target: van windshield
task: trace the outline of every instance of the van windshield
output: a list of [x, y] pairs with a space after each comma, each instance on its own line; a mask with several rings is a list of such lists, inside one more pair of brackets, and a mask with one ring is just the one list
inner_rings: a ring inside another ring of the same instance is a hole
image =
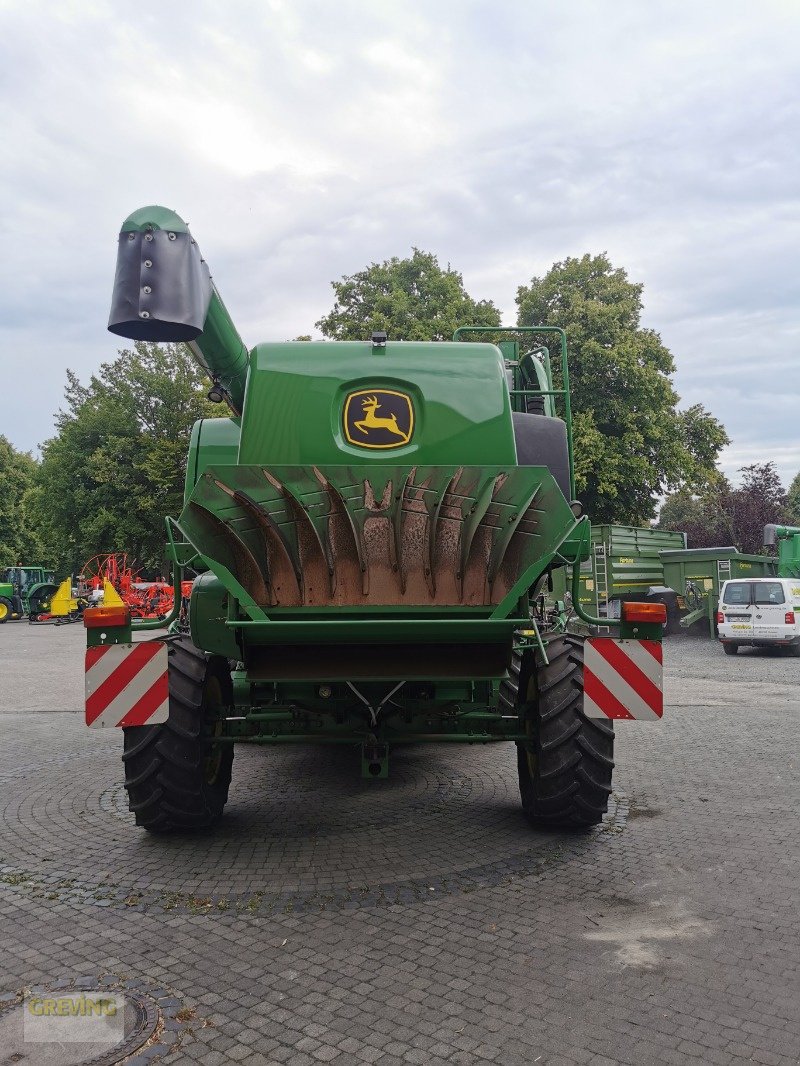
[[724, 603], [728, 605], [736, 605], [741, 606], [750, 604], [750, 582], [731, 582], [727, 584], [724, 595]]
[[754, 603], [757, 605], [777, 605], [785, 603], [784, 591], [780, 582], [765, 582], [761, 583], [754, 583], [753, 587], [754, 593]]

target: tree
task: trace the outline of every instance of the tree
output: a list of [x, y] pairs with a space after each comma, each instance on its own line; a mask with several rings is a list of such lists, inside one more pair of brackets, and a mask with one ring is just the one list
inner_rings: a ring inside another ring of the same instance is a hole
[[720, 547], [735, 544], [736, 536], [726, 504], [732, 488], [727, 480], [721, 477], [717, 484], [701, 496], [695, 495], [691, 490], [684, 488], [667, 497], [660, 511], [657, 525], [659, 529], [676, 530], [686, 533], [688, 548]]
[[764, 526], [769, 523], [783, 523], [786, 519], [786, 495], [773, 462], [754, 464], [741, 468], [742, 480], [740, 487], [730, 493], [727, 503], [731, 523], [735, 531], [735, 542], [742, 552], [760, 554], [763, 550], [763, 536]]
[[734, 545], [742, 552], [750, 554], [763, 553], [763, 529], [767, 523], [782, 523], [788, 520], [786, 496], [773, 462], [742, 467], [739, 472], [742, 476], [740, 487], [734, 489], [726, 479], [721, 478], [701, 495], [695, 495], [685, 488], [666, 498], [660, 513], [658, 527], [664, 529], [675, 529], [686, 532], [689, 547], [695, 548]]
[[374, 263], [362, 271], [332, 284], [336, 297], [333, 309], [315, 324], [327, 338], [339, 340], [367, 340], [373, 331], [385, 330], [390, 339], [426, 341], [449, 340], [457, 326], [475, 324], [500, 325], [500, 313], [491, 301], [475, 301], [464, 290], [462, 275], [449, 268], [441, 269], [436, 256], [414, 248], [411, 257], [406, 259], [392, 258], [380, 264]]
[[[719, 476], [714, 466], [720, 450], [729, 441], [723, 425], [698, 404], [684, 411], [677, 410], [678, 397], [670, 380], [675, 368], [673, 358], [655, 331], [640, 326], [643, 285], [629, 281], [624, 269], [613, 267], [606, 254], [586, 255], [556, 263], [545, 276], [517, 289], [518, 325], [556, 325], [566, 330], [569, 347], [569, 365], [574, 427], [577, 492], [593, 522], [644, 523], [653, 517], [658, 496], [677, 487], [706, 488]], [[552, 347], [552, 341], [542, 334], [542, 341]], [[557, 368], [557, 388], [561, 379]]]
[[0, 568], [20, 564], [36, 565], [45, 561], [42, 557], [42, 546], [38, 538], [28, 504], [27, 496], [34, 483], [38, 464], [31, 454], [17, 450], [4, 436], [0, 435]]
[[57, 415], [57, 434], [44, 444], [42, 458], [31, 500], [43, 537], [61, 570], [76, 572], [94, 553], [126, 551], [138, 567], [161, 570], [164, 554], [164, 516], [178, 513], [182, 506], [184, 470], [191, 426], [198, 417], [219, 416], [220, 409], [206, 400], [207, 382], [183, 346], [135, 342], [134, 349], [121, 351], [113, 362], [103, 364], [88, 386], [82, 385], [74, 373], [67, 371], [66, 408]]
[[787, 521], [796, 526], [800, 526], [800, 471], [792, 481], [786, 495], [786, 499]]

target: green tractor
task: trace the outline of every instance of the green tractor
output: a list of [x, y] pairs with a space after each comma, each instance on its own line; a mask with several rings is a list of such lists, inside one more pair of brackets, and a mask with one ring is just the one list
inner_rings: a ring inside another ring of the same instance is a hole
[[[589, 525], [574, 494], [566, 338], [560, 329], [531, 327], [531, 350], [519, 351], [519, 329], [461, 328], [450, 343], [397, 342], [378, 332], [360, 342], [264, 343], [248, 351], [231, 321], [185, 222], [171, 210], [154, 206], [132, 213], [121, 229], [109, 329], [118, 336], [155, 342], [185, 342], [211, 381], [209, 399], [228, 406], [226, 415], [194, 424], [188, 456], [184, 508], [167, 526], [178, 617], [182, 569], [197, 571], [188, 607], [188, 633], [132, 644], [131, 620], [123, 605], [86, 609], [86, 719], [89, 726], [122, 726], [126, 789], [138, 825], [155, 832], [207, 826], [218, 820], [228, 797], [235, 744], [351, 745], [366, 777], [387, 777], [392, 747], [414, 743], [515, 744], [523, 810], [536, 826], [587, 827], [602, 821], [611, 789], [615, 718], [660, 718], [662, 605], [627, 605], [621, 619], [596, 619], [582, 611], [577, 593], [580, 562], [589, 552]], [[550, 576], [566, 567], [573, 573], [573, 608], [586, 623], [621, 627], [621, 640], [586, 641], [553, 625], [542, 605]], [[554, 339], [560, 350], [558, 388], [544, 341]], [[163, 625], [138, 622], [136, 631]]]
[[50, 602], [58, 587], [54, 582], [53, 572], [41, 567], [27, 566], [16, 566], [0, 571], [0, 624], [13, 620], [19, 620], [25, 617], [35, 618], [41, 613], [47, 610]]

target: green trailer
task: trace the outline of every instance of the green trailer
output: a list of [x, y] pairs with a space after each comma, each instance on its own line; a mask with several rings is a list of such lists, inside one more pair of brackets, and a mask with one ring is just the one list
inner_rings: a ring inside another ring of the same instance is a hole
[[[130, 215], [120, 233], [109, 330], [132, 340], [185, 343], [212, 381], [208, 399], [228, 406], [227, 414], [198, 422], [191, 433], [183, 510], [166, 524], [177, 599], [168, 623], [179, 616], [182, 567], [195, 569], [185, 633], [132, 644], [132, 632], [163, 625], [131, 621], [123, 604], [85, 610], [87, 725], [122, 727], [126, 789], [138, 825], [152, 832], [209, 826], [223, 814], [236, 744], [321, 744], [352, 746], [367, 777], [385, 778], [393, 745], [414, 743], [515, 744], [523, 811], [535, 825], [585, 827], [601, 821], [612, 788], [614, 719], [658, 719], [661, 714], [661, 611], [646, 605], [617, 622], [621, 639], [594, 646], [576, 635], [549, 630], [536, 608], [552, 574], [571, 570], [576, 602], [580, 561], [589, 553], [589, 524], [574, 493], [566, 334], [556, 327], [462, 327], [448, 343], [397, 342], [377, 331], [363, 341], [267, 343], [245, 348], [183, 219], [163, 207], [149, 207]], [[557, 345], [557, 387], [545, 342]], [[622, 682], [622, 673], [642, 679], [639, 694]], [[575, 603], [585, 622], [598, 621]]]
[[665, 550], [660, 553], [664, 571], [664, 583], [671, 590], [680, 618], [680, 628], [685, 629], [706, 621], [711, 637], [715, 636], [715, 620], [721, 586], [726, 580], [740, 578], [755, 578], [775, 576], [777, 572], [777, 560], [773, 557], [740, 553], [734, 546], [679, 550]]
[[596, 615], [618, 617], [622, 602], [659, 598], [651, 592], [664, 586], [664, 576], [660, 553], [665, 550], [677, 550], [686, 548], [686, 533], [643, 527], [636, 527], [612, 524], [592, 525], [591, 536], [591, 555], [581, 563], [580, 578], [580, 603], [588, 611]]

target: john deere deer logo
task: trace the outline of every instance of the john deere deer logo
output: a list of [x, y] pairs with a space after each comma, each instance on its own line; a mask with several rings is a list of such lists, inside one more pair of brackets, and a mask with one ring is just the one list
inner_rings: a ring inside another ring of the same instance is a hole
[[351, 444], [367, 448], [396, 448], [409, 443], [413, 432], [414, 412], [411, 398], [404, 393], [383, 389], [373, 389], [350, 393], [346, 399], [343, 416], [343, 423], [346, 439]]

